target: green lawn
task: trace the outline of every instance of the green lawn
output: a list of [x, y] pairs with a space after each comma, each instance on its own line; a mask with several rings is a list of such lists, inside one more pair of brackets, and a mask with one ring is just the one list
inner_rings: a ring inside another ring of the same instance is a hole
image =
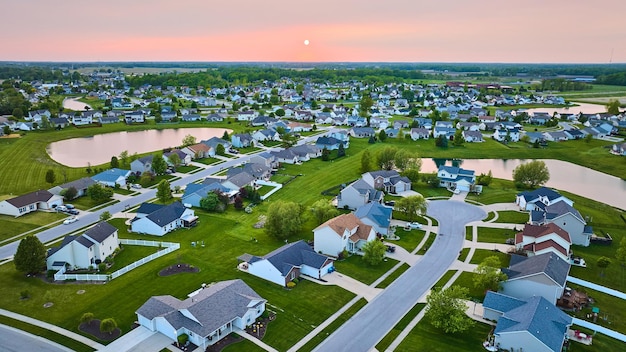
[[207, 165], [211, 165], [219, 163], [223, 162], [222, 161], [222, 160], [217, 158], [207, 157], [208, 158], [197, 159], [193, 161]]
[[435, 288], [440, 288], [444, 286], [452, 277], [456, 272], [456, 270], [447, 270], [442, 277], [432, 286]]
[[469, 255], [470, 248], [463, 248], [460, 253], [458, 258], [456, 258], [460, 261], [464, 262], [467, 257], [468, 253]]
[[479, 264], [484, 261], [485, 258], [489, 257], [494, 256], [498, 257], [500, 261], [500, 265], [503, 267], [508, 267], [510, 260], [511, 256], [507, 253], [497, 251], [482, 249], [476, 249], [470, 261], [471, 264]]
[[67, 214], [38, 211], [36, 211], [16, 218], [12, 216], [4, 215], [0, 215], [0, 243], [8, 239], [39, 227], [47, 225], [60, 220], [66, 218]]
[[175, 170], [180, 173], [184, 173], [188, 174], [200, 169], [201, 168], [196, 166], [190, 165], [186, 165], [188, 166], [180, 166]]
[[422, 303], [418, 303], [408, 312], [404, 316], [387, 334], [376, 346], [377, 351], [385, 351], [389, 346], [408, 325], [422, 310], [426, 305]]
[[398, 240], [387, 240], [388, 242], [399, 246], [405, 249], [409, 252], [412, 252], [418, 245], [422, 240], [426, 232], [422, 230], [414, 230], [406, 231], [401, 228], [396, 228], [395, 234], [401, 238]]
[[589, 335], [593, 335], [593, 344], [589, 346], [585, 345], [581, 343], [573, 342], [570, 346], [569, 351], [576, 352], [586, 352], [609, 351], [622, 351], [624, 348], [624, 342], [617, 340], [602, 334], [595, 334], [594, 336], [594, 331], [581, 327], [574, 325], [570, 329], [578, 330]]
[[473, 279], [476, 274], [472, 272], [462, 272], [459, 276], [454, 282], [453, 285], [459, 285], [457, 286], [467, 287], [469, 290], [469, 299], [473, 300], [477, 300], [481, 302], [483, 301], [485, 296], [486, 292], [480, 288], [475, 288]]
[[111, 273], [120, 269], [136, 261], [155, 253], [159, 251], [158, 247], [143, 246], [131, 245], [123, 245], [123, 249], [116, 255], [114, 259], [114, 263], [111, 267], [107, 269], [107, 273]]
[[438, 234], [434, 233], [431, 232], [428, 237], [425, 243], [424, 244], [416, 254], [420, 255], [424, 255], [430, 246], [431, 246], [435, 239], [437, 235]]
[[221, 351], [226, 352], [254, 352], [256, 351], [261, 352], [265, 351], [264, 349], [258, 346], [252, 342], [246, 339], [245, 339], [241, 341], [227, 346]]
[[[478, 242], [497, 243], [504, 244], [507, 238], [513, 238], [515, 234], [515, 231], [511, 230], [495, 228], [478, 227]], [[523, 225], [520, 225], [519, 229], [522, 229]]]
[[395, 281], [395, 280], [407, 270], [411, 267], [408, 264], [404, 263], [401, 266], [388, 276], [375, 287], [380, 288], [385, 288]]
[[603, 326], [621, 333], [626, 334], [626, 310], [617, 308], [624, 305], [624, 301], [619, 298], [590, 289], [569, 283], [568, 286], [578, 291], [586, 292], [588, 296], [594, 298], [594, 303], [589, 307], [574, 313], [569, 313], [572, 315], [583, 320], [591, 321], [590, 319], [586, 319], [586, 315], [592, 313], [592, 306], [601, 309], [596, 324]]
[[469, 241], [472, 241], [473, 239], [473, 226], [467, 226], [465, 227], [466, 231], [465, 239]]
[[483, 186], [483, 192], [479, 195], [473, 194], [468, 194], [467, 199], [484, 204], [505, 203], [511, 203], [515, 202], [515, 195], [519, 192], [512, 181], [501, 179], [493, 179], [489, 186]]
[[497, 223], [504, 223], [523, 224], [529, 221], [529, 215], [527, 212], [509, 211], [498, 211], [498, 218], [494, 221]]
[[276, 187], [262, 185], [258, 190], [260, 196], [262, 196], [266, 194], [275, 188]]
[[238, 148], [238, 151], [242, 154], [248, 154], [253, 153], [257, 151], [261, 150], [261, 148], [255, 147], [247, 147], [243, 148]]
[[271, 181], [279, 183], [284, 184], [290, 181], [296, 177], [295, 175], [282, 174], [278, 174], [278, 173], [271, 177]]
[[438, 352], [461, 351], [483, 351], [482, 342], [486, 340], [488, 335], [492, 328], [490, 325], [476, 322], [472, 328], [462, 333], [452, 334], [447, 334], [435, 328], [426, 321], [421, 321], [407, 336], [398, 347], [397, 351], [418, 352]]
[[367, 285], [371, 284], [396, 265], [398, 261], [389, 258], [374, 267], [363, 260], [362, 256], [357, 255], [353, 255], [343, 260], [335, 261], [335, 267], [338, 272], [357, 280]]
[[311, 351], [331, 334], [338, 328], [355, 314], [368, 303], [364, 298], [360, 298], [354, 305], [349, 308], [334, 321], [331, 323], [317, 335], [308, 342], [297, 351], [301, 351], [299, 352]]
[[75, 206], [77, 209], [82, 210], [88, 210], [96, 207], [106, 203], [112, 200], [113, 199], [109, 199], [104, 201], [95, 201], [91, 198], [88, 196], [82, 196], [71, 201], [71, 204]]

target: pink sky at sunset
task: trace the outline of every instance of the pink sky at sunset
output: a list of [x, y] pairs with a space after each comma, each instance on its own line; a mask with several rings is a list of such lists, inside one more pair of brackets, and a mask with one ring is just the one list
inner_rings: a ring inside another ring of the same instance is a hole
[[[470, 62], [594, 63], [626, 62], [626, 26], [622, 17], [626, 10], [626, 0], [528, 0], [521, 2], [482, 0], [443, 0], [435, 1], [401, 0], [372, 1], [340, 0], [297, 1], [277, 0], [256, 1], [252, 0], [211, 1], [207, 0], [112, 0], [101, 2], [70, 0], [32, 0], [10, 1], [4, 0], [2, 5], [3, 19], [0, 23], [1, 61], [329, 61], [352, 62]], [[304, 39], [310, 40], [310, 45], [304, 46]]]

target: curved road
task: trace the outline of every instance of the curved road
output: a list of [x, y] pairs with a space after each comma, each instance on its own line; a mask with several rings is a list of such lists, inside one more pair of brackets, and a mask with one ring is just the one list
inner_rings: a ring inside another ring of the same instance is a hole
[[0, 324], [0, 341], [3, 341], [0, 345], [0, 351], [5, 352], [19, 352], [23, 351], [42, 352], [67, 352], [72, 350], [56, 343], [35, 335], [7, 326]]
[[372, 349], [441, 277], [457, 258], [462, 247], [465, 237], [465, 225], [470, 222], [480, 220], [486, 217], [486, 213], [477, 206], [457, 201], [444, 200], [428, 202], [427, 214], [439, 221], [439, 234], [424, 256], [381, 293], [313, 350], [315, 351], [367, 351]]

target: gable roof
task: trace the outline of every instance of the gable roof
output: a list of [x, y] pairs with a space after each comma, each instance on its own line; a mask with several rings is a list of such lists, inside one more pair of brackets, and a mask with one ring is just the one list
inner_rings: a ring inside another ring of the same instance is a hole
[[569, 233], [557, 225], [552, 223], [547, 223], [549, 224], [539, 225], [525, 224], [523, 231], [520, 233], [524, 236], [528, 236], [531, 237], [538, 238], [554, 233], [560, 237], [564, 239], [569, 243], [571, 243]]
[[392, 208], [384, 206], [379, 203], [375, 202], [371, 202], [357, 208], [354, 215], [360, 219], [367, 218], [371, 220], [379, 226], [383, 228], [386, 228], [390, 226], [392, 214]]
[[287, 244], [273, 251], [262, 257], [258, 257], [254, 256], [250, 261], [251, 264], [257, 261], [264, 259], [268, 260], [271, 264], [281, 272], [282, 276], [286, 276], [291, 271], [293, 267], [298, 267], [305, 265], [315, 268], [320, 269], [329, 258], [314, 251], [308, 244], [301, 240], [299, 241]]
[[162, 205], [153, 203], [142, 203], [136, 211], [136, 213], [141, 214], [149, 214], [154, 212], [164, 207], [166, 205]]
[[53, 194], [46, 190], [40, 190], [33, 192], [9, 199], [5, 201], [17, 208], [20, 208], [32, 204], [40, 202], [46, 202], [52, 198]]
[[99, 173], [91, 177], [94, 181], [111, 182], [115, 182], [120, 177], [128, 177], [130, 173], [130, 170], [119, 169], [117, 168], [111, 168], [113, 169], [106, 170]]
[[504, 313], [499, 319], [494, 332], [495, 334], [515, 332], [528, 332], [553, 351], [560, 351], [562, 347], [568, 327], [572, 324], [573, 319], [541, 296], [534, 296], [524, 300], [520, 300], [497, 293], [489, 291], [487, 294], [483, 303], [484, 307], [489, 308], [496, 306]]
[[561, 200], [561, 201], [548, 205], [545, 209], [547, 219], [553, 219], [557, 217], [565, 214], [570, 213], [576, 218], [584, 224], [586, 223], [582, 216], [576, 209], [571, 206], [565, 201]]
[[[266, 301], [240, 279], [223, 281], [206, 287], [194, 295], [182, 301], [170, 296], [153, 296], [136, 311], [137, 314], [151, 320], [157, 317], [162, 317], [177, 330], [183, 327], [203, 337], [207, 336], [237, 317], [243, 317], [250, 307]], [[181, 313], [182, 309], [190, 313], [197, 321], [187, 317]]]
[[181, 202], [174, 202], [148, 214], [146, 217], [150, 220], [156, 224], [163, 226], [167, 225], [180, 218], [186, 209]]
[[540, 196], [547, 197], [551, 201], [558, 198], [563, 196], [556, 191], [546, 187], [541, 187], [536, 190], [518, 193], [518, 196], [523, 198], [527, 201], [538, 199]]
[[512, 258], [511, 263], [508, 268], [503, 268], [501, 271], [508, 275], [508, 280], [515, 280], [538, 274], [543, 273], [550, 278], [557, 284], [562, 287], [565, 287], [570, 268], [570, 264], [554, 253], [550, 252], [530, 257], [526, 257], [517, 255], [513, 255], [515, 260]]
[[249, 184], [255, 180], [256, 178], [252, 175], [247, 172], [243, 171], [227, 178], [226, 181], [230, 182], [236, 186], [240, 188], [245, 186]]
[[94, 226], [85, 231], [84, 235], [88, 236], [91, 239], [99, 243], [103, 242], [106, 239], [111, 235], [117, 231], [117, 228], [116, 228], [107, 222], [102, 221], [98, 223]]
[[361, 239], [366, 240], [369, 236], [372, 226], [364, 224], [360, 219], [358, 219], [354, 213], [349, 213], [347, 214], [343, 214], [331, 219], [320, 225], [315, 230], [320, 229], [324, 227], [330, 227], [337, 235], [341, 237], [347, 229], [348, 233], [349, 232], [356, 228], [356, 232], [349, 237], [354, 243]]

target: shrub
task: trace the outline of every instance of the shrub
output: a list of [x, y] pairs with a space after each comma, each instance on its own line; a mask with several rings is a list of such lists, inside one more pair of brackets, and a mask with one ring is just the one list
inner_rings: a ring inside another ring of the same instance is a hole
[[288, 282], [287, 285], [288, 288], [294, 288], [296, 285], [296, 283], [292, 281], [290, 282]]
[[178, 342], [180, 345], [184, 345], [188, 340], [188, 338], [189, 338], [187, 334], [182, 334], [177, 337]]
[[98, 266], [98, 271], [101, 272], [105, 272], [106, 270], [106, 263], [100, 263]]

